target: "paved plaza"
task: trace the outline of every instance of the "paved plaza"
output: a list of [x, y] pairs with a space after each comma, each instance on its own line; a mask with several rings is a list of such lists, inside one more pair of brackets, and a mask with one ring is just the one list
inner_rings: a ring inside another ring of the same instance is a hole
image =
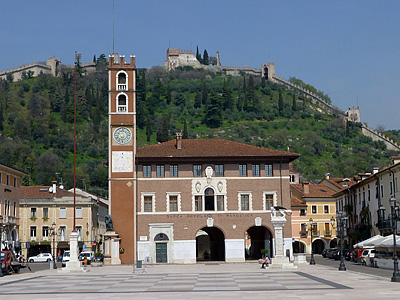
[[280, 299], [331, 299], [341, 297], [350, 297], [354, 299], [384, 299], [400, 297], [400, 283], [392, 283], [386, 278], [349, 271], [341, 272], [336, 269], [320, 265], [311, 266], [303, 263], [293, 270], [284, 270], [260, 269], [260, 265], [256, 263], [248, 263], [228, 264], [215, 264], [171, 265], [157, 265], [135, 270], [132, 266], [87, 267], [91, 272], [71, 274], [59, 273], [55, 270], [48, 270], [31, 273], [0, 277], [0, 299], [110, 299], [170, 299], [259, 299], [263, 298]]

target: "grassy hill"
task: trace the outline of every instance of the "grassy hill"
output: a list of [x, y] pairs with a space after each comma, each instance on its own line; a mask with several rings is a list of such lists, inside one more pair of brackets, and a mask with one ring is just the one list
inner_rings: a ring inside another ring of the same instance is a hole
[[[336, 116], [327, 113], [319, 106], [310, 102], [305, 96], [258, 78], [241, 75], [234, 77], [202, 70], [184, 69], [169, 72], [160, 67], [138, 70], [137, 99], [138, 147], [172, 139], [176, 131], [182, 131], [185, 138], [224, 138], [264, 147], [301, 153], [301, 158], [294, 163], [304, 179], [313, 180], [320, 179], [327, 171], [333, 176], [351, 176], [359, 172], [369, 172], [374, 166], [381, 167], [387, 165], [389, 156], [396, 154], [386, 150], [385, 145], [362, 135], [358, 124], [346, 123]], [[61, 77], [57, 78], [43, 74], [35, 78], [28, 78], [18, 82], [0, 81], [0, 162], [20, 169], [28, 174], [24, 179], [24, 184], [49, 184], [58, 177], [68, 189], [73, 185], [73, 126], [74, 80], [73, 70], [64, 70]], [[106, 61], [104, 57], [98, 60], [96, 73], [84, 75], [78, 68], [77, 93], [77, 154], [77, 186], [103, 196], [107, 196], [108, 134], [108, 105]], [[398, 131], [391, 131], [391, 135], [398, 138]]]

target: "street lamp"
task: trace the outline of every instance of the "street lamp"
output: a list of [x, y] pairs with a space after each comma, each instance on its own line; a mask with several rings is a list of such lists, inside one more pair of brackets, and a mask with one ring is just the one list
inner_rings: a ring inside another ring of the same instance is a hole
[[313, 242], [313, 227], [314, 223], [312, 218], [309, 219], [310, 224], [311, 238], [311, 254], [310, 265], [314, 265], [316, 264], [314, 259]]
[[[344, 236], [344, 232], [345, 224], [348, 219], [348, 217], [343, 217], [344, 213], [343, 212], [338, 214], [339, 216], [340, 214], [340, 222], [337, 224], [340, 229], [340, 238], [341, 236], [340, 245], [340, 264], [338, 270], [341, 271], [346, 271], [345, 262], [344, 264], [343, 248]], [[332, 220], [333, 219], [334, 221], [334, 218], [330, 219]]]
[[400, 282], [400, 275], [398, 267], [397, 247], [396, 243], [397, 233], [397, 222], [399, 218], [399, 206], [397, 206], [397, 202], [396, 198], [392, 197], [391, 199], [390, 197], [391, 210], [392, 218], [393, 238], [394, 251], [393, 256], [394, 271], [391, 280], [391, 282]]
[[51, 228], [50, 226], [49, 230], [50, 230], [52, 235], [53, 249], [52, 253], [53, 261], [53, 269], [57, 269], [57, 268], [55, 260], [55, 238], [56, 232], [55, 234], [56, 227], [55, 229], [56, 224], [54, 221]]

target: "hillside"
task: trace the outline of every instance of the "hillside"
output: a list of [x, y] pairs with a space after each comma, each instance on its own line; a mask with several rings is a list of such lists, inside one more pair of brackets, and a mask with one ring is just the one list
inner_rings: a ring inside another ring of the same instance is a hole
[[[310, 102], [305, 96], [286, 89], [282, 86], [257, 78], [243, 76], [231, 77], [202, 70], [182, 69], [169, 72], [160, 67], [138, 70], [137, 97], [138, 147], [172, 139], [176, 131], [182, 131], [185, 138], [224, 138], [270, 148], [301, 153], [301, 158], [294, 164], [305, 179], [312, 180], [320, 179], [327, 171], [333, 176], [351, 176], [359, 172], [370, 172], [374, 166], [382, 167], [388, 164], [388, 158], [396, 153], [386, 150], [384, 143], [375, 142], [361, 134], [359, 124], [351, 123], [345, 124], [341, 119], [327, 113], [319, 106]], [[0, 81], [0, 162], [15, 167], [29, 174], [24, 179], [24, 184], [48, 184], [58, 177], [68, 189], [73, 185], [73, 125], [74, 79], [73, 70], [64, 70], [60, 79], [43, 74], [35, 78], [27, 78], [18, 82]], [[82, 74], [79, 68], [77, 83], [78, 122], [77, 165], [77, 186], [103, 196], [107, 196], [108, 124], [107, 116], [108, 108], [106, 59], [103, 55], [97, 61], [97, 71], [92, 74]], [[392, 131], [391, 135], [398, 138], [398, 131]]]

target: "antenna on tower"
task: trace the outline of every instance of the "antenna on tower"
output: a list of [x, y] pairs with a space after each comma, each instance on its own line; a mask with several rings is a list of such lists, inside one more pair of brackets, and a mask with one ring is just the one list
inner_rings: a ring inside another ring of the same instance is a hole
[[113, 43], [112, 50], [113, 48], [112, 53], [115, 53], [114, 48], [114, 25], [115, 21], [114, 10], [114, 4], [115, 0], [113, 0], [113, 10], [112, 8], [113, 14]]

